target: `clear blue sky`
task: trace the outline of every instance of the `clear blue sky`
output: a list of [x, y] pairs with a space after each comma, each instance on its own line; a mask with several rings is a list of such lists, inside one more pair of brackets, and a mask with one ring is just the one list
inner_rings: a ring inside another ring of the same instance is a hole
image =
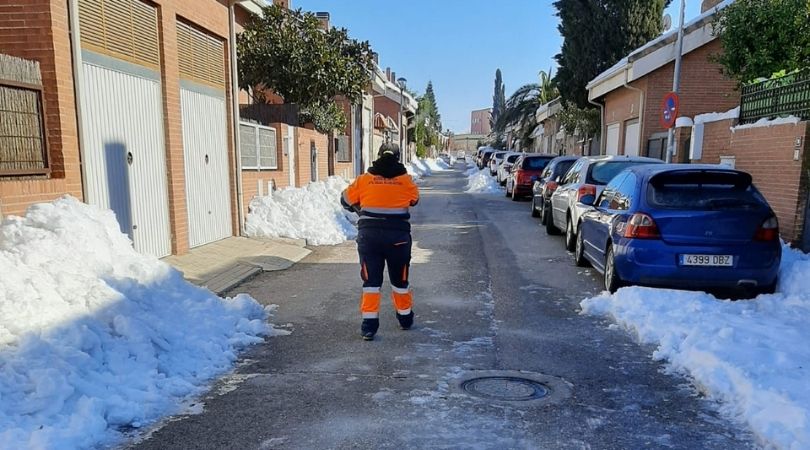
[[[537, 72], [556, 66], [553, 57], [558, 52], [562, 41], [557, 31], [558, 18], [550, 0], [410, 0], [403, 2], [376, 0], [292, 0], [292, 7], [314, 12], [329, 11], [333, 25], [347, 28], [354, 39], [367, 40], [380, 55], [380, 65], [384, 68], [390, 66], [401, 77], [406, 77], [410, 88], [422, 94], [429, 79], [433, 83], [444, 127], [459, 133], [469, 131], [471, 110], [491, 107], [495, 69], [501, 68], [508, 97], [519, 85], [537, 81]], [[687, 0], [687, 20], [700, 12], [700, 0]], [[676, 0], [669, 11], [677, 24]]]

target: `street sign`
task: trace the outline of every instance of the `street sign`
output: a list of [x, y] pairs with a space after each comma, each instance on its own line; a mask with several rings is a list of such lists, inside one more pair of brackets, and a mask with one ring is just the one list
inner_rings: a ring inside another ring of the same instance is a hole
[[663, 127], [667, 129], [673, 128], [675, 125], [679, 110], [679, 97], [677, 93], [671, 92], [664, 97], [661, 108], [662, 116], [661, 114], [660, 122]]

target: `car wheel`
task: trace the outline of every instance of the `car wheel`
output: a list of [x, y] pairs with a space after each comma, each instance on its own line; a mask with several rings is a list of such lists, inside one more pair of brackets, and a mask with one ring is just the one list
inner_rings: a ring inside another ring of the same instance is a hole
[[586, 267], [589, 265], [587, 260], [584, 255], [584, 239], [581, 230], [577, 237], [574, 254], [575, 264], [579, 267]]
[[615, 258], [613, 249], [611, 245], [606, 254], [604, 278], [605, 288], [609, 293], [614, 293], [625, 284], [619, 277], [615, 269]]
[[518, 201], [519, 199], [514, 188], [514, 186], [511, 195], [512, 202], [513, 201]]
[[534, 196], [532, 197], [531, 206], [531, 216], [535, 218], [537, 218], [541, 217], [541, 216], [540, 212], [536, 209], [536, 204]]
[[552, 218], [550, 211], [547, 215], [546, 221], [545, 223], [546, 227], [546, 231], [548, 235], [558, 235], [560, 234], [560, 230], [554, 225], [553, 216]]
[[571, 251], [575, 251], [576, 239], [576, 235], [573, 227], [573, 223], [570, 216], [566, 222], [565, 246], [566, 250]]
[[548, 211], [547, 207], [546, 209], [546, 204], [544, 199], [541, 205], [540, 215], [541, 219], [541, 224], [543, 225], [547, 225], [549, 220]]

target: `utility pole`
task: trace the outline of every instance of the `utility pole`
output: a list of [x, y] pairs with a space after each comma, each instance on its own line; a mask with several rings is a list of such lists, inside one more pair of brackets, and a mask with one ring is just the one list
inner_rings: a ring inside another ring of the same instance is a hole
[[404, 115], [403, 116], [404, 93], [404, 89], [406, 85], [407, 81], [404, 77], [397, 79], [397, 83], [400, 89], [399, 128], [400, 128], [399, 135], [400, 140], [399, 144], [401, 148], [400, 149], [400, 158], [403, 163], [408, 163], [408, 155], [406, 155], [407, 151], [405, 147], [406, 141], [405, 134], [406, 130], [403, 123]]
[[[674, 93], [679, 94], [681, 65], [682, 61], [684, 26], [685, 5], [686, 0], [681, 0], [680, 5], [680, 14], [679, 23], [676, 46], [676, 52], [674, 69], [673, 88]], [[668, 128], [667, 142], [666, 159], [666, 163], [671, 163], [674, 155], [675, 135], [675, 126]]]

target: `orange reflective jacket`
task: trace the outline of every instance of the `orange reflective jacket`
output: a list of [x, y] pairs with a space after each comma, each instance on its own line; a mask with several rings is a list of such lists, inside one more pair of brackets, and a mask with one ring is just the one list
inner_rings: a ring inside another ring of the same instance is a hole
[[408, 208], [417, 204], [419, 199], [419, 191], [411, 176], [407, 174], [397, 176], [393, 178], [386, 178], [380, 175], [365, 173], [357, 178], [343, 193], [345, 202], [351, 205], [360, 205], [361, 212], [367, 212], [379, 214], [402, 214], [408, 212]]

